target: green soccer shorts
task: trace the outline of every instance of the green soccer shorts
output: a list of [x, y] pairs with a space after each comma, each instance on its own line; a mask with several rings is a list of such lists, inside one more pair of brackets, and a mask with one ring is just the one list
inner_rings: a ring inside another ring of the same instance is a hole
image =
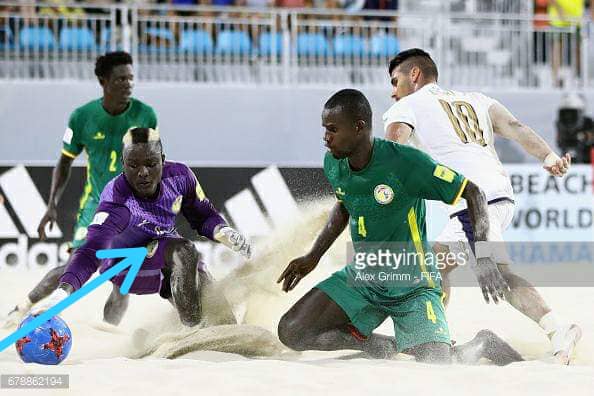
[[73, 239], [70, 244], [70, 247], [73, 251], [83, 245], [86, 239], [87, 233], [87, 229], [93, 220], [98, 203], [93, 199], [89, 199], [83, 202], [77, 214], [77, 221], [74, 227], [74, 233]]
[[354, 327], [365, 336], [369, 336], [388, 316], [392, 317], [398, 353], [415, 346], [431, 342], [442, 342], [450, 345], [451, 341], [440, 289], [436, 288], [419, 288], [408, 294], [391, 302], [386, 302], [386, 298], [378, 296], [375, 291], [369, 288], [352, 286], [347, 283], [346, 267], [315, 286], [325, 293], [344, 310]]

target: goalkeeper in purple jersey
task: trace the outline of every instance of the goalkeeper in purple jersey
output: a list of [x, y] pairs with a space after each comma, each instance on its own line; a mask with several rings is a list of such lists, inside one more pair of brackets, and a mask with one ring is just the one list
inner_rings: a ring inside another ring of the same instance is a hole
[[[102, 89], [102, 97], [93, 100], [74, 110], [69, 117], [68, 125], [63, 138], [62, 153], [54, 170], [47, 210], [40, 222], [38, 229], [40, 240], [46, 240], [46, 226], [51, 228], [58, 218], [58, 203], [68, 183], [73, 160], [84, 151], [87, 156], [86, 182], [78, 210], [69, 253], [81, 247], [85, 241], [89, 226], [97, 208], [102, 190], [110, 180], [122, 172], [121, 160], [122, 156], [122, 138], [131, 127], [139, 127], [157, 129], [157, 116], [152, 107], [131, 96], [134, 83], [133, 59], [130, 54], [120, 51], [107, 53], [98, 57], [95, 64], [95, 73]], [[32, 306], [52, 293], [58, 286], [59, 280], [68, 263], [50, 269], [38, 283], [15, 307], [9, 314], [2, 326], [8, 328], [17, 326]], [[121, 295], [114, 287], [106, 305], [104, 320], [114, 325], [119, 324], [119, 319], [108, 316], [111, 306], [115, 304], [123, 306], [128, 303], [128, 296]]]
[[[199, 323], [201, 318], [200, 290], [209, 278], [208, 274], [193, 243], [177, 234], [174, 221], [180, 211], [194, 229], [202, 236], [222, 243], [247, 258], [251, 256], [251, 248], [245, 237], [229, 226], [206, 197], [193, 172], [184, 164], [164, 160], [158, 132], [149, 128], [134, 128], [124, 137], [123, 160], [123, 173], [111, 181], [103, 190], [98, 208], [89, 227], [86, 242], [74, 252], [71, 260], [60, 280], [60, 287], [32, 310], [33, 315], [46, 310], [83, 286], [98, 269], [102, 273], [116, 263], [112, 260], [101, 261], [96, 258], [96, 250], [147, 246], [148, 253], [130, 289], [132, 294], [147, 294], [158, 293], [172, 303], [177, 310], [182, 323], [187, 326], [193, 326]], [[128, 271], [123, 271], [111, 280], [119, 289]], [[111, 316], [124, 315], [115, 304]]]

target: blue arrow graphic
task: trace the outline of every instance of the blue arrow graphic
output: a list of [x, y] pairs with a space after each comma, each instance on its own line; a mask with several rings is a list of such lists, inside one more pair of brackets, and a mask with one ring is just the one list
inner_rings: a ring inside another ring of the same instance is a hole
[[114, 249], [100, 250], [96, 252], [96, 257], [100, 259], [119, 258], [125, 258], [123, 260], [86, 284], [82, 287], [60, 302], [46, 311], [37, 316], [31, 321], [5, 338], [0, 341], [0, 352], [7, 348], [21, 338], [25, 336], [42, 324], [57, 315], [80, 299], [94, 290], [98, 287], [129, 267], [130, 268], [120, 289], [122, 294], [127, 294], [147, 254], [147, 250], [144, 246], [137, 248]]

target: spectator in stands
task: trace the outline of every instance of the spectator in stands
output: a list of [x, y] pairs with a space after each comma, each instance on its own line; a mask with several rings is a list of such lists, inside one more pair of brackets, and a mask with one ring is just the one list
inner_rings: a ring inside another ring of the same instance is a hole
[[549, 0], [533, 0], [533, 13], [534, 17], [533, 24], [534, 31], [533, 36], [533, 59], [535, 63], [546, 63], [548, 59], [548, 51], [547, 29], [550, 25], [548, 20], [547, 11]]
[[[14, 35], [17, 30], [18, 23], [16, 18], [9, 16], [0, 16], [0, 48], [5, 45], [9, 45], [15, 41]], [[0, 3], [0, 13], [14, 13], [17, 11], [19, 11], [17, 6], [7, 5]]]
[[307, 0], [274, 0], [274, 5], [275, 7], [288, 8], [306, 8], [308, 3]]
[[35, 4], [36, 0], [19, 0], [18, 3], [20, 3], [20, 12], [23, 17], [23, 20], [25, 24], [29, 24], [34, 21], [37, 22], [34, 18], [36, 14]]
[[266, 8], [274, 6], [274, 0], [238, 0], [237, 3], [238, 6], [254, 8]]
[[560, 67], [575, 64], [574, 71], [579, 77], [580, 71], [580, 32], [579, 30], [584, 13], [585, 0], [548, 0], [547, 11], [551, 26], [561, 29], [565, 29], [565, 32], [554, 33], [553, 40], [552, 65], [553, 81], [556, 86], [561, 87], [563, 83], [559, 75]]
[[[195, 6], [199, 4], [197, 0], [168, 0], [168, 3], [173, 6]], [[197, 15], [195, 11], [189, 10], [173, 10], [168, 14], [172, 15], [185, 16], [193, 16]], [[210, 1], [206, 4], [202, 4], [200, 1], [200, 5], [211, 5]]]
[[237, 6], [238, 4], [237, 0], [212, 0], [212, 5], [215, 6]]
[[[364, 0], [364, 10], [392, 11], [395, 12], [398, 10], [398, 0]], [[385, 22], [393, 22], [395, 27], [397, 22], [397, 16], [395, 15], [390, 17], [386, 16], [368, 16], [363, 19], [370, 20], [375, 20]], [[390, 30], [389, 28], [385, 30]], [[373, 30], [377, 31], [376, 29]]]
[[43, 2], [49, 6], [40, 8], [39, 15], [56, 16], [60, 16], [68, 18], [71, 17], [77, 17], [84, 16], [85, 12], [82, 8], [78, 7], [68, 7], [67, 4], [71, 4], [73, 2], [66, 0], [48, 0]]
[[398, 10], [398, 0], [365, 0], [363, 8], [366, 10], [375, 10], [394, 11]]
[[51, 28], [56, 35], [63, 27], [79, 26], [84, 25], [86, 21], [80, 17], [85, 17], [85, 13], [83, 9], [79, 7], [70, 7], [66, 5], [71, 3], [71, 1], [65, 0], [48, 0], [43, 2], [48, 5], [39, 9], [39, 14], [43, 16], [49, 16], [55, 18], [44, 19], [39, 19], [38, 24], [44, 26]]

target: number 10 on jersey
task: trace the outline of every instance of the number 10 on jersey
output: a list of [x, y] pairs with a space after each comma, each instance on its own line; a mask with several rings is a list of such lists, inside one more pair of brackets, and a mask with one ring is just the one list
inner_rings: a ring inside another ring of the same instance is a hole
[[483, 131], [480, 127], [477, 115], [472, 105], [463, 101], [455, 101], [451, 103], [440, 99], [439, 101], [442, 107], [447, 114], [450, 121], [451, 122], [456, 133], [463, 143], [468, 143], [473, 142], [482, 146], [486, 146], [487, 144], [484, 139]]

